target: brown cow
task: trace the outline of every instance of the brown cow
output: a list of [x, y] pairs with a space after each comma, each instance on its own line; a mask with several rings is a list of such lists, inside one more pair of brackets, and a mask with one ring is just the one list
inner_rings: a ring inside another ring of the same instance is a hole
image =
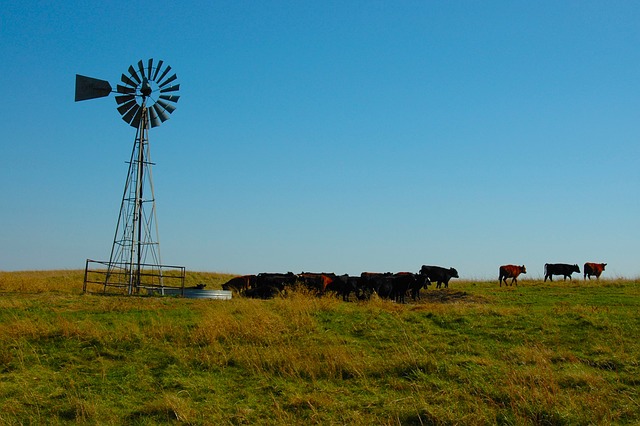
[[[524, 265], [520, 266], [516, 265], [504, 265], [499, 267], [499, 282], [501, 287], [504, 280], [505, 285], [512, 285], [515, 281], [517, 287], [517, 277], [522, 273], [526, 274], [526, 269]], [[512, 278], [511, 284], [507, 284], [507, 278]]]
[[592, 275], [595, 275], [598, 280], [603, 271], [604, 271], [607, 264], [605, 263], [596, 263], [588, 262], [584, 264], [584, 279], [586, 280], [587, 276], [590, 280]]
[[324, 294], [327, 290], [331, 288], [337, 278], [337, 276], [333, 273], [318, 273], [302, 272], [297, 275], [297, 281], [302, 284], [310, 290], [317, 292], [319, 294]]

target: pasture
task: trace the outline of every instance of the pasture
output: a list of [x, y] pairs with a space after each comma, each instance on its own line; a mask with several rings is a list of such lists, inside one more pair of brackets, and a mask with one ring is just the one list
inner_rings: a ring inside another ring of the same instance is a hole
[[[563, 281], [519, 280], [519, 286], [499, 287], [497, 280], [489, 282], [452, 281], [448, 289], [422, 290], [420, 301], [401, 304], [375, 298], [367, 301], [345, 302], [330, 296], [318, 297], [300, 292], [268, 300], [237, 298], [226, 301], [82, 294], [83, 271], [42, 271], [34, 272], [0, 272], [0, 424], [224, 424], [475, 425], [571, 425], [640, 423], [640, 288], [638, 280]], [[231, 275], [188, 272], [187, 285], [206, 283], [208, 289], [218, 289]]]

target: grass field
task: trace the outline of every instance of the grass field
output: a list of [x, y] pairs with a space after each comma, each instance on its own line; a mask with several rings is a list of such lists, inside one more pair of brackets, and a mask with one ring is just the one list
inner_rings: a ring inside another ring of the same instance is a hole
[[[637, 281], [615, 280], [559, 282], [521, 281], [519, 287], [498, 287], [497, 282], [452, 282], [448, 290], [423, 290], [421, 300], [403, 305], [381, 300], [345, 303], [332, 297], [315, 297], [299, 293], [267, 301], [236, 298], [228, 301], [86, 295], [82, 294], [83, 271], [45, 271], [37, 272], [0, 272], [0, 424], [250, 424], [449, 425], [460, 424], [549, 425], [640, 424], [640, 286]], [[217, 288], [231, 276], [210, 273], [189, 273], [187, 284], [205, 282], [208, 288]]]

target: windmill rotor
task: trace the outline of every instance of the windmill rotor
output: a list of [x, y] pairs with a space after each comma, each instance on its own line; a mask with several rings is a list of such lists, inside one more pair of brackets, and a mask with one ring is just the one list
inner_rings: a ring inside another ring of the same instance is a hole
[[153, 59], [149, 59], [146, 64], [141, 59], [137, 64], [137, 70], [132, 64], [128, 69], [128, 74], [121, 74], [121, 83], [116, 86], [117, 95], [115, 97], [122, 119], [133, 127], [138, 127], [141, 118], [140, 109], [145, 105], [150, 113], [150, 121], [151, 127], [156, 127], [168, 119], [170, 114], [176, 109], [174, 104], [178, 102], [180, 96], [172, 93], [179, 91], [180, 85], [174, 83], [177, 79], [177, 74], [168, 75], [171, 70], [170, 66], [163, 67], [164, 63], [161, 59], [154, 66]]
[[[160, 60], [155, 63], [153, 59], [148, 59], [146, 63], [141, 60], [135, 65], [130, 65], [126, 73], [121, 74], [120, 83], [116, 85], [115, 98], [117, 105], [117, 109], [123, 120], [133, 127], [138, 128], [142, 117], [142, 108], [146, 107], [150, 120], [151, 127], [156, 127], [165, 122], [176, 109], [175, 105], [180, 97], [179, 92], [180, 84], [176, 84], [177, 74], [171, 72], [171, 67]], [[111, 84], [107, 81], [76, 74], [76, 85], [75, 102], [107, 96], [114, 92]]]

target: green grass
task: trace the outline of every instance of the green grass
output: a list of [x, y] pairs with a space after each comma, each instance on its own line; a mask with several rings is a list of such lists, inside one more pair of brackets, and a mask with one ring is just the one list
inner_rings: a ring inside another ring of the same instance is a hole
[[[331, 297], [318, 298], [299, 293], [268, 301], [235, 298], [230, 301], [87, 295], [82, 294], [82, 271], [50, 271], [0, 273], [0, 424], [255, 424], [452, 425], [456, 424], [551, 425], [640, 424], [640, 287], [636, 281], [615, 280], [559, 282], [521, 281], [519, 287], [498, 287], [497, 282], [452, 282], [449, 290], [424, 290], [420, 302], [402, 305], [382, 300], [346, 303]], [[187, 283], [207, 282], [207, 288], [218, 288], [230, 275], [190, 272]]]

